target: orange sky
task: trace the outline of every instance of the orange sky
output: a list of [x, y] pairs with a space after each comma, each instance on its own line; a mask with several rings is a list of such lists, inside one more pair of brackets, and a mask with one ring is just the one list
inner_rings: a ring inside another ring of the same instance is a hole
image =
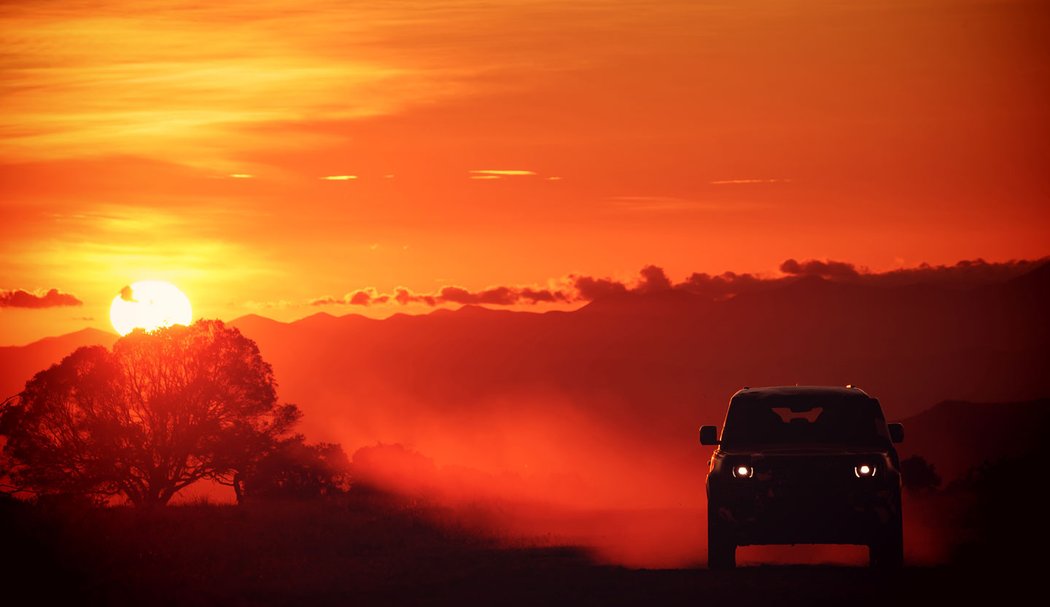
[[[930, 0], [860, 2], [759, 0], [647, 2], [604, 1], [368, 2], [265, 0], [194, 3], [155, 0], [121, 3], [28, 1], [0, 5], [0, 289], [60, 290], [82, 299], [83, 307], [0, 309], [0, 344], [20, 343], [89, 326], [108, 328], [108, 303], [123, 285], [139, 279], [169, 279], [189, 294], [197, 316], [232, 318], [252, 312], [287, 320], [319, 311], [307, 302], [368, 287], [429, 292], [442, 286], [543, 285], [573, 272], [624, 277], [653, 262], [677, 279], [692, 271], [773, 272], [786, 257], [847, 260], [875, 269], [980, 257], [991, 260], [1046, 256], [1050, 206], [1047, 94], [1050, 11], [1045, 2]], [[390, 306], [325, 308], [383, 316], [403, 308]]]

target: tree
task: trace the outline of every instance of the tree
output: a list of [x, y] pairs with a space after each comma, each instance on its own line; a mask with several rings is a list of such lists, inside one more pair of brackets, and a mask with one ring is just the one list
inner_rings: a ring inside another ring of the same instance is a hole
[[351, 462], [351, 480], [355, 491], [384, 494], [389, 493], [408, 495], [433, 494], [437, 489], [438, 481], [438, 471], [433, 461], [425, 456], [400, 444], [379, 444], [363, 447], [354, 452]]
[[900, 469], [904, 488], [913, 493], [918, 493], [935, 490], [941, 483], [941, 479], [934, 466], [923, 457], [918, 455], [914, 455], [900, 462]]
[[221, 322], [201, 320], [188, 327], [177, 325], [150, 333], [136, 331], [118, 340], [111, 351], [99, 346], [80, 348], [59, 363], [33, 376], [17, 400], [0, 413], [0, 434], [7, 439], [3, 449], [10, 462], [8, 473], [17, 490], [37, 495], [61, 494], [87, 496], [99, 502], [121, 494], [137, 506], [165, 505], [179, 490], [203, 478], [234, 486], [240, 498], [243, 472], [277, 446], [300, 416], [297, 406], [278, 403], [272, 368], [262, 358], [255, 343]]
[[257, 462], [244, 477], [244, 494], [250, 499], [318, 499], [343, 494], [349, 488], [350, 474], [350, 463], [340, 444], [322, 443], [311, 445], [305, 443], [302, 434], [279, 442], [277, 447]]

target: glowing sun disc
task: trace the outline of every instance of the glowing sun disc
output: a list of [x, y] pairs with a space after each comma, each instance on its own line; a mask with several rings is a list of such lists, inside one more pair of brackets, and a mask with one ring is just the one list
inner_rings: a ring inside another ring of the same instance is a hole
[[115, 330], [121, 335], [125, 335], [138, 328], [150, 331], [176, 324], [189, 325], [192, 321], [192, 310], [190, 302], [186, 295], [171, 283], [161, 281], [151, 280], [136, 282], [123, 288], [119, 294], [113, 299], [110, 310], [110, 319]]

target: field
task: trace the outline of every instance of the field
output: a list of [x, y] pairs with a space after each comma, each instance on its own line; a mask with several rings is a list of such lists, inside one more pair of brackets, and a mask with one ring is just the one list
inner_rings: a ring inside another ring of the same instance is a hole
[[[490, 504], [448, 508], [372, 495], [354, 495], [326, 502], [245, 505], [186, 504], [145, 512], [122, 507], [100, 508], [3, 502], [3, 575], [7, 596], [44, 604], [113, 605], [205, 605], [394, 604], [413, 605], [662, 604], [783, 605], [908, 604], [922, 600], [993, 598], [1001, 600], [1030, 586], [1027, 572], [1038, 565], [1010, 562], [1022, 539], [1010, 540], [1005, 532], [1039, 532], [1020, 520], [1000, 521], [973, 492], [954, 491], [910, 501], [911, 542], [925, 545], [901, 572], [881, 572], [851, 561], [855, 553], [751, 552], [752, 565], [728, 572], [708, 571], [699, 552], [692, 566], [663, 569], [640, 569], [611, 564], [592, 547], [564, 545], [557, 536], [513, 534], [501, 530], [507, 510]], [[620, 513], [621, 528], [606, 528], [609, 534], [628, 533], [629, 515]], [[808, 565], [782, 564], [785, 557], [809, 558]]]

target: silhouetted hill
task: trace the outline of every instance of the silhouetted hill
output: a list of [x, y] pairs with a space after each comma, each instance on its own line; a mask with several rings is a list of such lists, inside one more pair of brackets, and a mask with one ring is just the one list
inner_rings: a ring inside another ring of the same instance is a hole
[[1041, 297], [1045, 297], [1050, 289], [1050, 261], [1039, 265], [1028, 272], [1007, 281], [1007, 288], [1014, 290], [1021, 294], [1035, 298]]
[[441, 459], [438, 436], [455, 435], [467, 445], [484, 444], [515, 440], [524, 430], [514, 428], [530, 412], [583, 424], [577, 432], [605, 436], [623, 450], [655, 448], [679, 451], [678, 460], [691, 462], [697, 425], [721, 422], [728, 396], [742, 385], [795, 384], [858, 384], [881, 399], [890, 417], [905, 418], [943, 400], [1018, 402], [1046, 396], [1048, 267], [1042, 266], [1008, 282], [967, 289], [929, 284], [874, 286], [807, 278], [721, 302], [679, 292], [628, 293], [600, 300], [573, 312], [525, 313], [469, 307], [419, 316], [397, 315], [382, 321], [361, 318], [316, 316], [292, 324], [235, 321], [273, 363], [285, 397], [304, 406], [306, 432], [353, 446], [379, 440], [410, 443]]
[[588, 315], [678, 315], [698, 313], [711, 307], [713, 302], [700, 296], [679, 290], [666, 290], [648, 293], [639, 293], [631, 292], [613, 295], [591, 302], [578, 311]]
[[1017, 403], [993, 403], [944, 402], [905, 420], [906, 440], [900, 447], [901, 456], [920, 455], [935, 466], [945, 484], [961, 477], [973, 468], [987, 461], [1010, 459], [1034, 453], [1041, 448], [1050, 424], [1050, 398]]
[[[721, 423], [729, 396], [742, 385], [808, 384], [859, 385], [881, 399], [890, 418], [906, 418], [939, 401], [1020, 402], [1046, 397], [1050, 265], [1043, 265], [1012, 280], [970, 288], [924, 283], [889, 286], [801, 278], [720, 302], [679, 291], [631, 292], [600, 300], [573, 312], [525, 313], [470, 306], [415, 316], [397, 314], [384, 320], [321, 313], [287, 324], [252, 315], [231, 322], [256, 342], [274, 367], [282, 398], [300, 405], [305, 414], [302, 428], [312, 440], [341, 441], [349, 450], [378, 441], [407, 444], [443, 463], [541, 467], [572, 470], [574, 457], [595, 463], [614, 455], [649, 470], [671, 462], [690, 470], [703, 466], [706, 451], [696, 446], [696, 428], [703, 423]], [[14, 393], [28, 377], [83, 343], [109, 343], [114, 335], [84, 332], [19, 348], [4, 348], [3, 383]], [[918, 418], [917, 440], [924, 440], [924, 418]], [[955, 464], [943, 463], [946, 476]]]
[[262, 333], [275, 327], [284, 324], [278, 321], [256, 314], [250, 314], [239, 318], [235, 321], [237, 328], [246, 334], [251, 333]]
[[26, 381], [36, 373], [59, 361], [79, 347], [89, 345], [104, 345], [108, 347], [119, 337], [115, 334], [90, 328], [61, 336], [47, 338], [22, 346], [0, 346], [0, 398], [5, 398], [22, 390]]

